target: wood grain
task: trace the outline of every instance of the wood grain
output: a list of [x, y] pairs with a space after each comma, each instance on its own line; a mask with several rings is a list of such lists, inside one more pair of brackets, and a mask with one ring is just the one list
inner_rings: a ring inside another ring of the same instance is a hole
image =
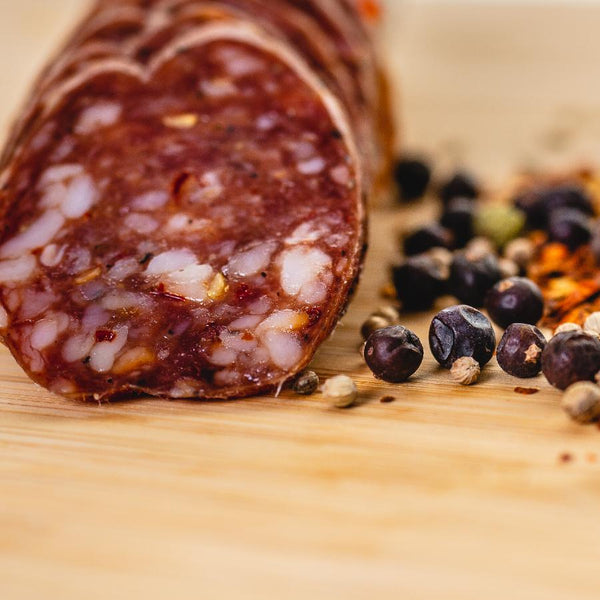
[[[534, 599], [596, 599], [599, 549], [600, 430], [570, 425], [558, 407], [559, 394], [537, 379], [540, 394], [525, 397], [512, 391], [520, 382], [503, 375], [495, 365], [487, 369], [481, 386], [456, 388], [428, 355], [419, 375], [406, 385], [389, 387], [371, 378], [358, 353], [360, 323], [380, 301], [376, 295], [395, 250], [397, 231], [435, 210], [427, 204], [418, 210], [379, 211], [372, 218], [372, 247], [360, 292], [342, 325], [314, 362], [320, 376], [350, 373], [360, 386], [360, 405], [353, 410], [337, 411], [318, 395], [303, 399], [290, 394], [229, 403], [164, 402], [152, 399], [98, 406], [59, 400], [29, 383], [6, 351], [0, 351], [0, 595], [3, 599], [208, 598], [287, 598]], [[600, 8], [552, 7], [532, 20], [532, 10], [389, 3], [388, 52], [395, 76], [403, 75], [407, 142], [441, 156], [458, 147], [451, 160], [466, 161], [486, 174], [504, 175], [522, 159], [520, 147], [533, 147], [535, 155], [565, 162], [595, 143], [594, 118], [586, 110], [600, 99], [600, 86], [589, 78], [600, 52], [600, 40], [587, 40], [574, 49], [577, 27], [587, 32], [591, 16], [600, 17]], [[2, 60], [0, 112], [4, 124], [29, 80], [83, 4], [74, 0], [23, 0], [0, 5]], [[569, 145], [550, 151], [534, 114], [554, 115], [564, 100], [581, 119], [569, 131]], [[555, 78], [577, 82], [586, 67], [589, 87], [556, 99], [545, 93]], [[425, 340], [430, 315], [417, 315], [404, 321]], [[512, 29], [522, 30], [528, 26], [527, 54], [511, 43]], [[466, 74], [459, 91], [450, 85], [449, 67]], [[511, 147], [503, 117], [514, 129], [515, 147]], [[395, 403], [379, 403], [384, 395], [395, 396]], [[467, 75], [482, 72], [480, 82]], [[397, 27], [406, 37], [398, 43]]]

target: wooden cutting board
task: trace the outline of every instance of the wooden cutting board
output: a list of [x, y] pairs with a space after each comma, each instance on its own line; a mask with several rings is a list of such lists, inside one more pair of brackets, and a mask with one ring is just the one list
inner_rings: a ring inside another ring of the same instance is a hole
[[[503, 375], [495, 364], [487, 368], [480, 386], [459, 389], [435, 365], [429, 353], [419, 375], [406, 385], [389, 386], [373, 380], [358, 354], [360, 323], [382, 301], [377, 297], [401, 227], [422, 220], [435, 209], [427, 203], [417, 210], [381, 210], [372, 216], [372, 248], [360, 290], [346, 319], [315, 360], [314, 367], [322, 377], [343, 373], [353, 375], [360, 389], [360, 405], [350, 411], [335, 410], [319, 395], [303, 399], [290, 394], [229, 403], [170, 402], [151, 399], [98, 406], [65, 401], [52, 396], [30, 383], [6, 351], [0, 351], [0, 597], [4, 599], [207, 598], [287, 598], [533, 599], [598, 599], [597, 566], [600, 555], [600, 430], [572, 425], [558, 407], [559, 395], [540, 379], [526, 384], [541, 388], [538, 394], [526, 396], [513, 392], [520, 382]], [[600, 86], [593, 80], [600, 43], [591, 31], [600, 7], [509, 8], [391, 2], [386, 27], [387, 51], [395, 78], [403, 78], [405, 137], [410, 145], [433, 153], [442, 167], [461, 160], [495, 180], [508, 173], [513, 166], [533, 159], [556, 165], [588, 155], [600, 138], [595, 106], [600, 105]], [[26, 85], [84, 4], [75, 0], [22, 0], [0, 5], [1, 86], [0, 117], [5, 125]], [[404, 319], [425, 341], [430, 315], [416, 315]], [[379, 402], [387, 394], [397, 398], [392, 404]]]

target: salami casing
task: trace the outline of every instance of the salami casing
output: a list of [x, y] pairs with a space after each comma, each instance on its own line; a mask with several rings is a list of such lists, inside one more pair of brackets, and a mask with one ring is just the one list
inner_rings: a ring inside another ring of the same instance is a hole
[[276, 389], [305, 367], [341, 317], [358, 277], [365, 248], [365, 202], [386, 169], [387, 139], [379, 124], [387, 106], [371, 42], [356, 7], [347, 1], [239, 0], [202, 1], [182, 0], [101, 0], [39, 80], [4, 151], [0, 179], [0, 326], [4, 342], [34, 381], [65, 397], [105, 399], [143, 393], [164, 397], [233, 398]]

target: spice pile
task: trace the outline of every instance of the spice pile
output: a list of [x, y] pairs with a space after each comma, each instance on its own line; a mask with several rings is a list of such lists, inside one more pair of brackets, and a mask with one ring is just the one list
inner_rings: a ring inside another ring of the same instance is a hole
[[[595, 220], [600, 213], [600, 191], [590, 173], [584, 171], [562, 177], [525, 177], [511, 190], [512, 202], [495, 202], [485, 197], [477, 180], [465, 173], [458, 173], [436, 189], [440, 204], [440, 218], [404, 235], [401, 243], [404, 259], [390, 268], [397, 306], [380, 307], [362, 325], [365, 361], [376, 378], [391, 383], [403, 383], [419, 369], [423, 360], [423, 344], [413, 332], [400, 325], [401, 313], [431, 309], [439, 298], [452, 295], [458, 303], [439, 312], [432, 320], [428, 339], [432, 355], [458, 385], [474, 385], [495, 353], [499, 366], [511, 376], [525, 380], [543, 374], [553, 386], [564, 391], [563, 408], [577, 422], [590, 422], [600, 419], [600, 292], [600, 221]], [[411, 159], [398, 162], [395, 173], [402, 201], [413, 202], [423, 197], [431, 185], [431, 170], [425, 162]], [[354, 404], [357, 390], [348, 377], [327, 381], [322, 391], [342, 408]], [[498, 346], [492, 322], [505, 331]], [[538, 325], [555, 332], [548, 341]]]

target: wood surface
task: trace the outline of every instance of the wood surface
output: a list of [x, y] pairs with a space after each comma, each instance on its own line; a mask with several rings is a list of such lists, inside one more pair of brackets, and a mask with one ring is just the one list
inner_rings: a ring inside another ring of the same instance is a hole
[[[419, 209], [379, 211], [372, 217], [372, 246], [359, 294], [332, 340], [323, 347], [313, 365], [321, 377], [351, 373], [361, 390], [359, 407], [336, 411], [319, 395], [302, 399], [290, 393], [230, 403], [170, 402], [149, 399], [98, 406], [61, 400], [32, 385], [5, 350], [0, 351], [0, 599], [70, 600], [117, 598], [321, 599], [344, 598], [595, 600], [599, 597], [597, 567], [600, 554], [600, 430], [572, 425], [558, 408], [559, 395], [540, 379], [524, 384], [540, 387], [538, 395], [524, 396], [512, 391], [520, 382], [502, 374], [495, 364], [486, 369], [482, 384], [468, 389], [453, 385], [428, 354], [419, 375], [406, 385], [389, 386], [373, 380], [358, 354], [360, 322], [381, 303], [378, 292], [395, 249], [398, 230], [434, 212], [431, 203]], [[555, 165], [592, 157], [600, 135], [600, 90], [595, 73], [600, 41], [590, 33], [600, 17], [600, 8], [567, 6], [532, 7], [390, 2], [385, 49], [396, 81], [401, 81], [405, 145], [434, 154], [442, 170], [463, 162], [495, 183], [528, 160]], [[84, 4], [75, 0], [24, 0], [0, 3], [0, 120], [5, 127], [30, 81]], [[431, 315], [415, 315], [403, 321], [425, 340]], [[397, 398], [392, 404], [379, 402], [387, 394]]]

